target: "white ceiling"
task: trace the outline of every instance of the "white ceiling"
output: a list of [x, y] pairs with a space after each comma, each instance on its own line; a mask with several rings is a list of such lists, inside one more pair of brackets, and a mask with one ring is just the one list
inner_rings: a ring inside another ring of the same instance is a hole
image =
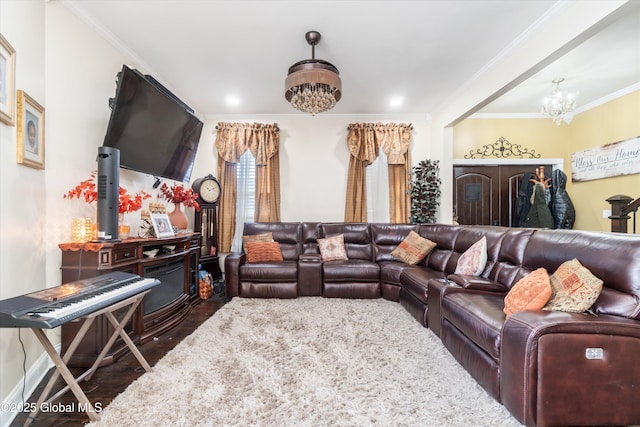
[[[222, 114], [299, 114], [284, 100], [284, 83], [289, 65], [311, 57], [311, 48], [303, 37], [308, 30], [318, 30], [323, 36], [316, 50], [316, 58], [329, 61], [341, 71], [343, 98], [329, 114], [430, 114], [465, 85], [515, 39], [557, 4], [556, 0], [515, 1], [511, 0], [415, 0], [411, 1], [307, 0], [276, 1], [222, 0], [61, 0], [64, 4], [134, 58], [141, 72], [153, 76], [203, 115]], [[580, 90], [579, 101], [583, 104], [640, 82], [640, 7], [625, 18], [621, 29], [605, 31], [483, 109], [481, 113], [538, 113], [541, 99], [551, 91], [553, 78], [566, 77], [566, 88]], [[391, 108], [389, 100], [399, 96], [405, 99], [401, 106]], [[237, 97], [238, 105], [228, 105], [226, 97]]]

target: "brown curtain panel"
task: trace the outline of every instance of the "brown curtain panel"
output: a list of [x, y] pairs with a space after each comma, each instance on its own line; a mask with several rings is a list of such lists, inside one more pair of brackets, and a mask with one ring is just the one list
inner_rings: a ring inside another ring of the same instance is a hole
[[390, 223], [408, 223], [410, 211], [410, 201], [408, 193], [409, 170], [410, 164], [408, 150], [411, 140], [412, 125], [401, 124], [363, 123], [349, 124], [349, 131], [347, 139], [350, 155], [347, 182], [347, 190], [345, 208], [345, 222], [367, 222], [366, 173], [365, 168], [377, 158], [379, 149], [383, 150], [388, 159], [389, 168], [390, 208]]
[[218, 156], [218, 178], [221, 184], [222, 190], [219, 203], [218, 228], [218, 244], [220, 252], [229, 252], [231, 247], [235, 231], [237, 187], [236, 173], [237, 163], [226, 162], [221, 156]]
[[370, 125], [357, 123], [355, 124], [350, 124], [347, 139], [347, 143], [350, 153], [347, 182], [347, 188], [345, 208], [345, 222], [367, 222], [366, 176], [366, 172], [365, 168], [377, 158], [379, 149], [376, 139], [375, 130]]
[[280, 172], [278, 151], [279, 149], [279, 134], [277, 128], [271, 125], [261, 125], [255, 124], [249, 147], [256, 160], [256, 204], [255, 221], [262, 222], [280, 222]]
[[256, 159], [256, 210], [255, 217], [257, 221], [280, 221], [280, 205], [279, 136], [277, 124], [221, 123], [217, 125], [217, 132], [215, 145], [218, 153], [218, 177], [221, 183], [222, 191], [219, 208], [219, 251], [229, 253], [235, 232], [237, 191], [237, 179], [236, 175], [237, 165], [242, 155], [249, 149]]

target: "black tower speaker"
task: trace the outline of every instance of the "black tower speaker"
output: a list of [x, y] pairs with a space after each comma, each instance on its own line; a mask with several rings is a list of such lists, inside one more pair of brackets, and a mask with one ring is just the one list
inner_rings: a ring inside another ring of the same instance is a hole
[[98, 148], [97, 164], [98, 162], [97, 199], [97, 214], [98, 240], [103, 241], [114, 241], [118, 240], [118, 218], [119, 196], [119, 179], [120, 151], [116, 148], [102, 146]]

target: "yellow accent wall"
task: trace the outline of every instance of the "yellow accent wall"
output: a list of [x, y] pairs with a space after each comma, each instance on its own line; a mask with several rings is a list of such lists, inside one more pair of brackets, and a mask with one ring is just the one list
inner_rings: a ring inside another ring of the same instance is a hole
[[568, 154], [566, 143], [567, 137], [567, 126], [557, 126], [549, 119], [467, 119], [454, 127], [454, 138], [453, 155], [454, 159], [462, 159], [472, 151], [479, 149], [485, 145], [492, 144], [502, 137], [512, 144], [518, 144], [524, 149], [533, 150], [544, 158], [566, 158]]
[[[575, 229], [602, 231], [610, 231], [610, 220], [602, 217], [603, 210], [609, 210], [610, 206], [605, 199], [617, 194], [623, 194], [636, 199], [640, 197], [640, 174], [630, 175], [571, 183], [571, 154], [576, 152], [635, 137], [640, 136], [640, 90], [576, 115], [570, 125], [557, 126], [549, 119], [467, 119], [454, 127], [454, 136], [453, 157], [460, 160], [471, 151], [492, 143], [504, 136], [511, 144], [520, 144], [523, 148], [534, 150], [544, 158], [564, 158], [564, 172], [569, 176], [567, 190], [576, 208], [576, 216]], [[631, 219], [628, 225], [631, 233]], [[640, 234], [640, 230], [636, 230], [636, 234]]]
[[[572, 152], [580, 151], [640, 136], [640, 90], [580, 114], [575, 117], [568, 129], [568, 144]], [[622, 194], [636, 199], [640, 197], [640, 174], [629, 175], [572, 183], [568, 181], [567, 189], [576, 207], [577, 214], [575, 228], [581, 229], [610, 231], [610, 220], [602, 218], [602, 210], [611, 208], [605, 200], [613, 195]], [[569, 156], [569, 161], [565, 162], [567, 175], [571, 177], [571, 165]], [[636, 234], [640, 234], [640, 223], [636, 224]], [[628, 223], [630, 233], [632, 225], [631, 220]]]

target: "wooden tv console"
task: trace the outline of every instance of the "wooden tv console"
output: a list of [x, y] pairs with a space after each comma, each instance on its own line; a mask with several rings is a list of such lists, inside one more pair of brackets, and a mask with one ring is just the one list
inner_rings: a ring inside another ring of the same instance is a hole
[[[194, 305], [200, 302], [198, 291], [198, 269], [201, 240], [200, 233], [183, 233], [170, 238], [135, 238], [117, 242], [63, 243], [59, 245], [62, 253], [62, 283], [67, 283], [115, 271], [123, 271], [137, 274], [143, 277], [167, 274], [167, 279], [157, 286], [145, 298], [128, 323], [125, 329], [134, 343], [144, 343], [170, 330], [186, 318]], [[114, 329], [106, 319], [98, 318], [93, 325], [67, 365], [84, 367], [91, 366], [106, 344]], [[62, 355], [66, 351], [81, 325], [79, 320], [62, 325]], [[109, 365], [130, 350], [120, 338], [104, 359], [101, 365]], [[157, 253], [153, 257], [148, 255], [157, 249]]]

